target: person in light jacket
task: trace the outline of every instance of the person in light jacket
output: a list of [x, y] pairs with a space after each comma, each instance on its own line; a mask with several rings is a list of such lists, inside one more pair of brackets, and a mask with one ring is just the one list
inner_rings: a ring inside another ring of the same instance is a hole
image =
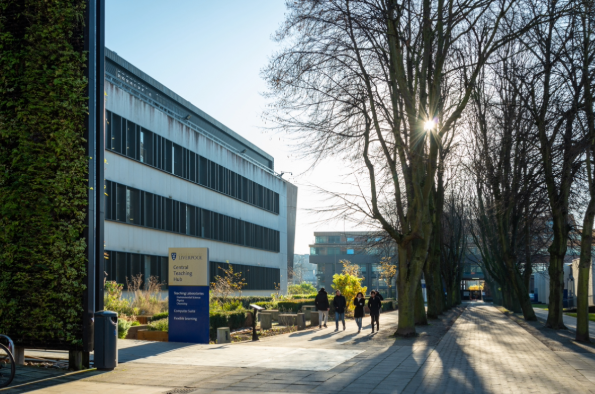
[[362, 328], [362, 320], [365, 315], [364, 306], [365, 308], [365, 299], [362, 293], [360, 292], [358, 293], [357, 293], [356, 297], [353, 302], [354, 306], [355, 306], [354, 315], [355, 320], [358, 327], [358, 333], [360, 333]]
[[344, 332], [346, 328], [345, 321], [345, 310], [347, 306], [345, 297], [341, 294], [340, 290], [336, 290], [335, 296], [333, 300], [333, 305], [335, 309], [335, 316], [336, 328], [335, 333], [339, 328], [339, 320], [342, 320], [343, 328]]
[[376, 321], [376, 328], [379, 332], [379, 315], [381, 307], [381, 301], [379, 297], [376, 297], [376, 293], [377, 292], [373, 291], [370, 293], [370, 297], [368, 301], [368, 307], [370, 311], [372, 329], [372, 333], [374, 333], [374, 324]]
[[328, 314], [330, 307], [329, 308], [328, 294], [325, 290], [325, 288], [321, 288], [315, 299], [315, 305], [317, 310], [319, 314], [319, 328], [321, 328], [324, 320], [324, 327], [327, 328]]

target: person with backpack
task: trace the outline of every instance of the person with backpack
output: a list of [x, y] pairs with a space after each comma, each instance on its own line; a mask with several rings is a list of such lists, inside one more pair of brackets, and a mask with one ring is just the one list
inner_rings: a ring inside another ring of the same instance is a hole
[[343, 326], [343, 332], [346, 328], [345, 321], [345, 310], [347, 306], [345, 297], [341, 294], [340, 290], [336, 290], [335, 296], [333, 300], [333, 305], [335, 309], [335, 316], [336, 328], [335, 332], [337, 332], [339, 328], [339, 320], [342, 320]]
[[328, 294], [325, 290], [325, 288], [321, 288], [319, 292], [315, 298], [315, 305], [317, 310], [319, 314], [319, 329], [321, 328], [324, 320], [324, 327], [327, 328], [328, 314], [330, 307], [329, 308]]
[[355, 307], [354, 313], [354, 317], [357, 325], [358, 325], [358, 333], [360, 333], [362, 328], [362, 320], [365, 314], [364, 308], [365, 306], [365, 299], [362, 293], [358, 292], [353, 302], [353, 303]]
[[368, 307], [370, 311], [372, 329], [372, 333], [374, 333], [374, 324], [376, 321], [376, 330], [379, 331], [379, 315], [381, 307], [381, 301], [380, 297], [376, 297], [376, 291], [371, 291], [369, 300], [368, 301]]

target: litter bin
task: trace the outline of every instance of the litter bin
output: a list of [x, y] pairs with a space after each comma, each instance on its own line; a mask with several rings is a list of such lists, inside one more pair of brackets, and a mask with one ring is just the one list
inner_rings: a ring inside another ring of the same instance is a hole
[[117, 365], [117, 352], [118, 316], [117, 312], [107, 311], [95, 312], [94, 331], [94, 366], [99, 370], [113, 370]]

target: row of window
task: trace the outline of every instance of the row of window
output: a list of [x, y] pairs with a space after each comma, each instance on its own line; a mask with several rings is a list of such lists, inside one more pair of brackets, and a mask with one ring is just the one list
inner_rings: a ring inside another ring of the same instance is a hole
[[[158, 256], [125, 252], [121, 252], [106, 250], [108, 257], [105, 262], [106, 281], [114, 281], [124, 285], [126, 290], [127, 282], [131, 282], [133, 277], [142, 274], [142, 289], [148, 289], [149, 282], [152, 278], [162, 284], [162, 290], [168, 289], [168, 258], [165, 256]], [[232, 266], [234, 273], [241, 273], [241, 277], [245, 279], [246, 285], [242, 290], [275, 290], [276, 285], [279, 285], [280, 279], [280, 270], [276, 268], [223, 263], [210, 261], [210, 278], [209, 283], [215, 282], [216, 275], [224, 276], [223, 271], [219, 267], [227, 269]]]
[[217, 275], [224, 277], [224, 272], [219, 267], [226, 269], [231, 265], [234, 273], [241, 273], [241, 277], [245, 278], [246, 286], [241, 290], [275, 290], [277, 285], [280, 283], [280, 270], [276, 268], [225, 263], [210, 261], [210, 283], [215, 282], [215, 278]]
[[157, 168], [185, 179], [192, 182], [274, 213], [279, 214], [279, 194], [207, 159], [128, 120], [110, 111], [106, 111], [106, 134], [108, 138], [106, 142], [106, 149], [124, 155], [129, 158]]
[[[341, 236], [315, 236], [315, 244], [330, 244], [347, 243], [351, 243], [356, 242], [356, 237], [344, 237], [344, 240], [341, 239]], [[357, 240], [358, 243], [372, 243], [381, 241], [383, 239], [380, 237], [370, 238], [362, 237], [358, 237]]]
[[379, 248], [356, 248], [334, 247], [310, 247], [310, 255], [357, 255], [361, 254], [372, 255], [380, 255], [386, 252]]
[[120, 284], [127, 285], [127, 281], [131, 281], [131, 279], [141, 273], [143, 282], [142, 289], [148, 289], [149, 282], [152, 276], [157, 281], [162, 284], [162, 289], [167, 289], [168, 285], [168, 258], [160, 256], [148, 255], [134, 253], [120, 252], [106, 250], [108, 257], [105, 262], [106, 281], [115, 281]]
[[106, 219], [140, 226], [239, 245], [274, 252], [280, 252], [280, 232], [275, 230], [217, 213], [165, 197], [133, 188], [111, 181], [106, 181], [105, 189], [106, 199]]

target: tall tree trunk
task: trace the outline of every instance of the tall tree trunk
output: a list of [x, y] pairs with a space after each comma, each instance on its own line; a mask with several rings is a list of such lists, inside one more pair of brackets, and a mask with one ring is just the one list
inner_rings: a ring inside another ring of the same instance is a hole
[[492, 294], [493, 302], [494, 305], [504, 306], [504, 300], [503, 302], [502, 292], [498, 290], [502, 286], [498, 283], [493, 281], [489, 283], [490, 289]]
[[405, 246], [398, 244], [399, 255], [398, 286], [398, 301], [399, 305], [398, 312], [398, 327], [395, 334], [397, 335], [406, 337], [415, 335], [415, 318], [414, 314], [415, 298], [415, 294], [417, 282], [412, 283], [413, 281], [409, 274], [411, 272], [406, 265], [408, 260], [408, 252]]
[[595, 151], [595, 115], [593, 109], [594, 100], [592, 90], [592, 80], [589, 73], [591, 66], [591, 38], [589, 26], [589, 19], [588, 15], [591, 15], [595, 4], [592, 0], [583, 2], [585, 9], [581, 16], [583, 35], [583, 65], [582, 69], [583, 77], [585, 110], [588, 130], [591, 142], [591, 146], [587, 153], [587, 158], [586, 162], [590, 194], [590, 200], [583, 219], [583, 229], [581, 239], [581, 250], [579, 266], [579, 270], [577, 302], [577, 320], [576, 341], [582, 341], [589, 342], [589, 318], [588, 303], [589, 281], [592, 259], [593, 224], [595, 215], [595, 188], [591, 160]]
[[424, 276], [426, 284], [427, 304], [428, 305], [427, 312], [427, 319], [437, 319], [438, 315], [437, 305], [437, 301], [435, 296], [433, 274], [433, 265], [435, 262], [431, 252], [428, 256], [428, 260], [424, 267]]
[[548, 317], [546, 323], [546, 327], [556, 329], [561, 329], [566, 328], [563, 322], [563, 292], [564, 286], [563, 281], [564, 277], [563, 270], [564, 257], [566, 253], [567, 245], [567, 240], [566, 231], [562, 229], [560, 225], [555, 223], [562, 221], [565, 227], [566, 221], [558, 216], [561, 215], [554, 215], [554, 239], [549, 249], [550, 253], [550, 261], [548, 270], [550, 281], [550, 288], [548, 310]]
[[508, 273], [511, 279], [511, 287], [513, 288], [515, 295], [515, 299], [517, 300], [520, 307], [523, 313], [524, 319], [528, 321], [535, 321], [537, 320], [531, 301], [528, 290], [525, 286], [519, 272], [517, 271], [516, 267], [512, 267], [511, 272]]
[[589, 288], [589, 280], [592, 261], [591, 247], [592, 245], [592, 232], [595, 213], [595, 200], [592, 196], [583, 222], [583, 230], [581, 242], [581, 252], [580, 256], [579, 269], [577, 303], [577, 318], [576, 341], [589, 342], [589, 304], [588, 300]]
[[[415, 298], [415, 309], [414, 313], [415, 319], [415, 325], [427, 325], [428, 323], [425, 307], [425, 303], [424, 300], [421, 280], [420, 280], [417, 287]], [[426, 282], [427, 284], [427, 279]]]
[[588, 301], [589, 287], [589, 280], [592, 261], [592, 254], [593, 228], [595, 213], [595, 188], [591, 183], [591, 194], [589, 203], [583, 219], [583, 229], [581, 237], [581, 251], [580, 255], [577, 300], [577, 320], [576, 341], [589, 342], [589, 305]]

